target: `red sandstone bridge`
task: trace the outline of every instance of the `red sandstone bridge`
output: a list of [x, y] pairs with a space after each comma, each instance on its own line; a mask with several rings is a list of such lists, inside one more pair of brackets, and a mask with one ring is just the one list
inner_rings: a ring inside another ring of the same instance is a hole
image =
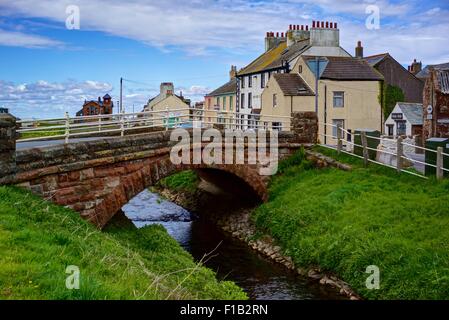
[[[185, 164], [174, 165], [170, 159], [170, 149], [177, 143], [170, 140], [170, 131], [151, 132], [92, 140], [16, 151], [16, 127], [15, 118], [9, 115], [1, 115], [0, 120], [0, 184], [16, 185], [30, 190], [34, 193], [57, 204], [69, 207], [79, 212], [82, 216], [101, 228], [106, 224], [119, 209], [135, 196], [161, 179], [177, 172], [190, 169], [201, 170], [219, 170], [237, 177], [244, 182], [263, 200], [267, 200], [267, 184], [270, 177], [260, 174], [261, 163], [248, 164], [248, 160], [243, 164]], [[281, 160], [305, 144], [316, 143], [318, 127], [315, 112], [292, 113], [290, 132], [278, 132], [278, 153]], [[247, 158], [247, 144], [245, 153]]]

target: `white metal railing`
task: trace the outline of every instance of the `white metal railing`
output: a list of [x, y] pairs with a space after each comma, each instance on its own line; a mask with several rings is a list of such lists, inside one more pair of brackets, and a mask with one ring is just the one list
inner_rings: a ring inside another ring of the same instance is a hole
[[[436, 175], [437, 179], [442, 179], [444, 175], [444, 172], [449, 172], [449, 168], [444, 168], [444, 157], [449, 157], [449, 154], [443, 152], [443, 148], [439, 147], [435, 150], [407, 143], [403, 141], [402, 136], [395, 139], [371, 136], [367, 135], [365, 131], [360, 131], [360, 134], [352, 133], [338, 125], [320, 122], [319, 124], [325, 126], [329, 126], [336, 129], [337, 136], [327, 134], [319, 133], [319, 136], [332, 138], [336, 145], [320, 144], [322, 146], [336, 150], [339, 153], [343, 153], [363, 159], [365, 167], [370, 162], [395, 169], [399, 172], [403, 172], [423, 178], [428, 179], [425, 175], [405, 169], [403, 161], [404, 159], [414, 163], [432, 167], [436, 169]], [[436, 163], [434, 164], [428, 162], [415, 159], [406, 156], [403, 149], [404, 146], [407, 146], [434, 153], [436, 153]], [[372, 148], [368, 146], [368, 139], [373, 139], [381, 141], [384, 140], [394, 141], [396, 144], [396, 152]], [[369, 154], [369, 150], [375, 151], [377, 156], [377, 152], [388, 154], [396, 157], [396, 166], [370, 159]], [[350, 151], [344, 150], [343, 144], [345, 144], [358, 147], [362, 149], [362, 156], [354, 153], [354, 150]], [[360, 136], [361, 138], [361, 144], [356, 144], [354, 140], [350, 141], [345, 137], [345, 133], [351, 137]]]
[[64, 139], [67, 144], [71, 138], [105, 134], [114, 134], [123, 136], [128, 132], [144, 129], [159, 128], [163, 130], [180, 127], [192, 127], [196, 125], [203, 127], [211, 127], [217, 124], [224, 129], [240, 129], [244, 130], [251, 129], [280, 130], [290, 131], [290, 116], [257, 115], [238, 112], [190, 108], [178, 108], [159, 111], [150, 111], [127, 113], [94, 115], [75, 117], [69, 117], [68, 112], [64, 118], [55, 118], [32, 120], [17, 120], [19, 126], [17, 131], [20, 135], [16, 142], [36, 141], [54, 139]]

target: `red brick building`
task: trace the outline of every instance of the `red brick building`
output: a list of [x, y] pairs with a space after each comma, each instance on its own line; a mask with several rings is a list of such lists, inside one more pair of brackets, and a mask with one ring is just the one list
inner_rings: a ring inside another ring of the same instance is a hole
[[430, 76], [426, 79], [423, 95], [423, 111], [424, 122], [423, 133], [424, 139], [435, 137], [449, 138], [449, 68], [443, 68], [439, 69], [435, 68], [430, 68]]
[[113, 112], [113, 104], [112, 99], [109, 94], [106, 94], [102, 100], [99, 96], [98, 99], [99, 100], [95, 100], [85, 101], [81, 110], [79, 110], [76, 114], [76, 116], [86, 116], [93, 115], [108, 114], [112, 114]]

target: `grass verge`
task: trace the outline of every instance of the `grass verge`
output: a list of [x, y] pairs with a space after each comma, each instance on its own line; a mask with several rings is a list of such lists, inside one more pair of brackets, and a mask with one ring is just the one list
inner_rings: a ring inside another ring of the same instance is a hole
[[[371, 299], [449, 299], [449, 293], [449, 192], [449, 181], [426, 180], [406, 174], [397, 174], [393, 169], [371, 164], [366, 170], [359, 159], [344, 154], [337, 156], [334, 151], [322, 148], [316, 150], [352, 165], [354, 170], [347, 172], [333, 168], [313, 169], [307, 160], [295, 160], [293, 165], [284, 167], [282, 174], [273, 178], [270, 187], [270, 199], [252, 214], [258, 228], [273, 236], [298, 265], [305, 267], [318, 266], [322, 269], [334, 273], [347, 282], [363, 297]], [[369, 290], [366, 286], [366, 280], [371, 274], [365, 272], [370, 265], [378, 265], [380, 272], [380, 288]]]
[[[168, 235], [162, 226], [156, 225], [145, 227], [141, 229], [112, 227], [106, 232], [101, 232], [89, 223], [81, 219], [76, 212], [47, 202], [21, 189], [2, 186], [0, 192], [0, 299], [245, 299], [246, 295], [234, 283], [226, 281], [217, 281], [212, 271], [195, 263], [190, 255], [179, 246], [177, 242]], [[78, 266], [80, 271], [80, 290], [68, 290], [65, 285], [68, 276], [65, 272], [68, 265]]]

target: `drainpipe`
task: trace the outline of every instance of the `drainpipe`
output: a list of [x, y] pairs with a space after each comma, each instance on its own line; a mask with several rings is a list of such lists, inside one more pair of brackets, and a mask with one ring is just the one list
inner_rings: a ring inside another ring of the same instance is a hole
[[[327, 85], [325, 85], [324, 90], [324, 123], [327, 123]], [[328, 143], [327, 142], [327, 127], [328, 126], [324, 125], [324, 144]]]

